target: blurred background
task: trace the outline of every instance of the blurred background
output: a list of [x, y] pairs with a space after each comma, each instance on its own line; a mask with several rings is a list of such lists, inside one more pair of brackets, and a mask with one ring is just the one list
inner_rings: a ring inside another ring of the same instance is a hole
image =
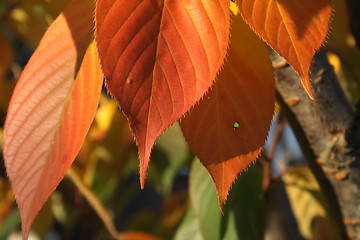
[[[31, 240], [40, 239], [52, 240], [63, 239], [69, 240], [82, 239], [174, 239], [178, 240], [199, 239], [211, 240], [222, 239], [320, 239], [340, 239], [337, 228], [324, 207], [324, 200], [314, 177], [309, 169], [293, 134], [278, 105], [264, 151], [256, 163], [239, 176], [232, 188], [223, 215], [218, 206], [216, 192], [210, 177], [191, 151], [183, 137], [179, 125], [175, 124], [158, 139], [152, 154], [145, 189], [140, 191], [138, 171], [139, 165], [136, 146], [126, 121], [113, 100], [103, 91], [96, 116], [82, 149], [69, 172], [49, 199], [36, 218], [30, 236]], [[0, 147], [2, 147], [2, 133], [8, 104], [15, 85], [24, 67], [36, 48], [45, 30], [70, 1], [66, 0], [0, 0]], [[326, 46], [329, 58], [349, 99], [353, 103], [359, 98], [360, 88], [360, 70], [359, 66], [360, 52], [350, 31], [349, 17], [344, 0], [335, 0], [335, 10], [331, 33]], [[21, 239], [20, 219], [1, 154], [0, 156], [0, 240], [10, 240]]]

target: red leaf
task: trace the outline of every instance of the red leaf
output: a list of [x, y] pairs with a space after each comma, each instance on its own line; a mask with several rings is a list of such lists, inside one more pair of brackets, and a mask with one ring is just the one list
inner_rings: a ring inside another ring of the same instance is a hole
[[19, 206], [22, 220], [23, 238], [27, 238], [32, 223], [37, 213], [51, 193], [56, 187], [72, 163], [80, 148], [94, 116], [97, 106], [102, 83], [101, 70], [97, 59], [96, 49], [93, 44], [89, 49], [75, 80], [75, 76], [92, 36], [92, 17], [93, 5], [91, 1], [85, 0], [79, 0], [71, 3], [65, 10], [53, 23], [47, 31], [40, 44], [27, 65], [17, 85], [11, 100], [4, 131], [4, 157], [8, 175], [11, 181], [17, 202]]
[[224, 59], [228, 43], [229, 23], [229, 0], [191, 0], [175, 1], [153, 0], [135, 0], [131, 1], [119, 0], [102, 0], [97, 2], [96, 15], [96, 39], [103, 70], [107, 79], [106, 83], [111, 94], [118, 102], [122, 110], [127, 117], [139, 147], [140, 163], [140, 181], [143, 188], [150, 155], [154, 142], [163, 131], [177, 120], [199, 100], [211, 85]]
[[325, 40], [328, 31], [331, 14], [331, 0], [237, 0], [236, 2], [245, 21], [252, 27], [254, 31], [276, 51], [289, 62], [295, 70], [299, 73], [304, 87], [310, 97], [313, 98], [309, 74], [310, 66], [315, 52], [321, 47]]
[[240, 15], [232, 16], [232, 26], [228, 58], [214, 86], [209, 93], [180, 123], [185, 137], [191, 148], [209, 172], [216, 186], [220, 207], [222, 208], [228, 194], [229, 189], [239, 173], [248, 167], [251, 162], [255, 161], [261, 150], [268, 132], [274, 110], [275, 92], [275, 85], [272, 67], [265, 44], [256, 36], [242, 19]]

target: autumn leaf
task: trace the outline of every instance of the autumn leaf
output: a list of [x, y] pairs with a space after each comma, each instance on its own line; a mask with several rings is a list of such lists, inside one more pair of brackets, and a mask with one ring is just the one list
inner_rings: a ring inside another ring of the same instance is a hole
[[132, 231], [134, 232], [125, 232], [122, 234], [126, 240], [160, 240], [157, 237], [146, 233], [138, 232]]
[[255, 161], [261, 150], [268, 132], [274, 109], [275, 86], [273, 72], [265, 45], [251, 30], [238, 14], [232, 16], [232, 25], [229, 51], [227, 60], [214, 86], [209, 93], [180, 123], [185, 137], [191, 148], [211, 175], [217, 190], [220, 207], [222, 208], [228, 194], [229, 189], [239, 173], [248, 167], [251, 162]]
[[311, 98], [313, 97], [309, 75], [310, 66], [315, 53], [322, 45], [326, 38], [329, 26], [329, 22], [331, 17], [331, 0], [235, 0], [243, 17], [253, 30], [288, 62], [300, 76], [302, 83], [306, 91]]
[[103, 70], [106, 77], [106, 83], [111, 94], [117, 101], [128, 119], [139, 148], [140, 164], [140, 181], [143, 188], [151, 150], [156, 139], [163, 131], [177, 120], [200, 99], [212, 84], [225, 56], [228, 44], [229, 22], [229, 0], [193, 0], [177, 1], [149, 0], [145, 1], [137, 0], [132, 1], [118, 0], [102, 0], [97, 2], [96, 13], [96, 39]]
[[78, 0], [72, 2], [52, 24], [45, 34], [40, 44], [27, 65], [16, 87], [10, 103], [4, 131], [4, 157], [8, 175], [11, 181], [15, 196], [20, 209], [22, 221], [23, 239], [27, 238], [31, 225], [37, 213], [51, 193], [56, 187], [72, 163], [80, 148], [94, 116], [97, 106], [102, 83], [101, 72], [94, 44], [90, 47], [78, 72], [83, 56], [91, 41], [93, 28], [92, 19], [93, 2], [86, 0]]

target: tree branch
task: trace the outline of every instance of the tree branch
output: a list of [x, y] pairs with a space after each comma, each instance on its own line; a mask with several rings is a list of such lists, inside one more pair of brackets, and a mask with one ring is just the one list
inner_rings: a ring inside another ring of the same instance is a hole
[[296, 73], [276, 54], [272, 52], [271, 56], [275, 70], [277, 91], [277, 98], [287, 119], [292, 127], [310, 167], [318, 181], [332, 215], [339, 225], [342, 238], [352, 238], [360, 239], [360, 167], [360, 157], [355, 154], [359, 152], [359, 145], [354, 143], [360, 136], [359, 130], [354, 134], [354, 128], [358, 129], [359, 116], [353, 118], [353, 111], [339, 85], [331, 65], [329, 64], [325, 53], [321, 51], [316, 55], [312, 69], [313, 88], [315, 101], [310, 100], [306, 94]]
[[86, 199], [97, 214], [104, 224], [106, 228], [114, 239], [121, 240], [122, 240], [126, 239], [123, 234], [119, 233], [116, 229], [111, 218], [108, 213], [99, 200], [90, 189], [86, 186], [85, 185], [80, 178], [75, 172], [74, 170], [70, 168], [67, 174], [67, 175], [82, 194]]

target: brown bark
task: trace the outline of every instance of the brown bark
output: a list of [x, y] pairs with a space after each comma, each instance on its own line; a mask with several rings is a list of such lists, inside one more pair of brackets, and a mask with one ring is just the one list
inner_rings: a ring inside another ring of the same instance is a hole
[[355, 114], [339, 85], [332, 67], [328, 62], [324, 52], [320, 51], [315, 57], [312, 69], [313, 88], [315, 101], [310, 100], [303, 89], [296, 73], [275, 53], [271, 54], [275, 70], [278, 100], [297, 138], [310, 167], [318, 180], [329, 210], [336, 221], [343, 238], [360, 239], [360, 144], [360, 110]]

